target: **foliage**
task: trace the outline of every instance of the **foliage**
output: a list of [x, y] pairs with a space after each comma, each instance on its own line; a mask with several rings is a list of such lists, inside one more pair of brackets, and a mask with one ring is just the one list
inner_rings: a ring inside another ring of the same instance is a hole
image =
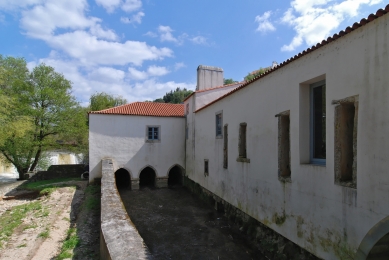
[[74, 181], [78, 181], [80, 179], [76, 178], [56, 178], [58, 179], [45, 180], [33, 182], [26, 182], [20, 186], [20, 189], [38, 191], [42, 192], [43, 190], [48, 189], [55, 187], [71, 186], [75, 186], [74, 185], [64, 184], [64, 182]]
[[123, 105], [127, 103], [127, 100], [120, 96], [116, 97], [112, 95], [108, 94], [104, 92], [100, 92], [102, 93], [97, 93], [93, 94], [90, 98], [90, 111], [97, 111], [109, 108], [118, 106]]
[[86, 198], [84, 204], [85, 208], [88, 210], [100, 210], [100, 199], [101, 187], [96, 185], [89, 185], [86, 189], [85, 194], [86, 192]]
[[224, 85], [226, 85], [236, 83], [239, 81], [236, 81], [231, 78], [229, 79], [224, 79]]
[[187, 88], [181, 89], [178, 87], [176, 90], [168, 92], [161, 98], [159, 98], [153, 101], [154, 102], [165, 103], [169, 103], [178, 104], [182, 103], [185, 98], [190, 95], [193, 91], [189, 90], [185, 89]]
[[269, 69], [267, 68], [262, 68], [262, 66], [259, 70], [249, 73], [248, 74], [248, 75], [244, 77], [245, 82], [246, 81], [249, 81], [259, 76], [264, 73]]
[[[55, 72], [52, 67], [41, 64], [34, 68], [29, 74], [24, 59], [8, 57], [4, 58], [0, 55], [1, 87], [2, 94], [10, 98], [9, 100], [3, 101], [11, 105], [14, 104], [11, 114], [18, 115], [18, 117], [6, 116], [12, 124], [21, 124], [22, 133], [9, 135], [5, 136], [3, 143], [0, 142], [0, 150], [6, 160], [14, 165], [19, 173], [20, 180], [24, 178], [24, 173], [34, 170], [38, 164], [44, 152], [52, 149], [65, 148], [68, 150], [83, 150], [87, 144], [87, 126], [85, 118], [85, 111], [75, 100], [71, 93], [71, 82], [64, 78], [62, 74]], [[17, 120], [21, 118], [28, 119], [23, 123]], [[28, 127], [28, 122], [31, 122], [32, 127]]]
[[15, 228], [21, 225], [23, 221], [22, 221], [28, 212], [41, 210], [42, 206], [40, 202], [32, 202], [34, 203], [29, 203], [13, 207], [10, 211], [5, 212], [1, 217], [0, 215], [0, 249], [2, 246], [2, 241], [7, 241], [12, 234]]
[[77, 229], [75, 228], [70, 228], [67, 233], [67, 237], [62, 246], [61, 251], [59, 255], [56, 259], [59, 260], [65, 259], [72, 258], [73, 254], [71, 253], [73, 249], [77, 247], [80, 243], [80, 240], [77, 234]]

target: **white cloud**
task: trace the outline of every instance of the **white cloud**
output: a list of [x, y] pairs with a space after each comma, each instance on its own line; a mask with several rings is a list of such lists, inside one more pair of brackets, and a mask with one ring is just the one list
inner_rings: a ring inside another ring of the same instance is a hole
[[24, 8], [32, 5], [39, 4], [43, 2], [43, 0], [5, 0], [1, 0], [0, 3], [0, 9], [7, 10], [14, 10], [20, 8]]
[[149, 31], [143, 35], [147, 36], [152, 37], [154, 38], [159, 36], [155, 33], [150, 31]]
[[121, 17], [120, 20], [122, 23], [128, 24], [135, 23], [141, 24], [143, 16], [144, 16], [146, 15], [142, 12], [138, 12], [138, 13], [134, 15], [130, 18], [126, 17]]
[[173, 30], [168, 26], [164, 26], [160, 25], [158, 28], [158, 32], [160, 33], [160, 39], [163, 43], [165, 41], [178, 43], [178, 39], [173, 36], [172, 34]]
[[292, 51], [304, 43], [304, 42], [309, 45], [313, 45], [325, 39], [332, 34], [333, 31], [347, 18], [351, 18], [357, 16], [361, 6], [365, 4], [372, 5], [382, 2], [382, 0], [347, 0], [339, 2], [332, 0], [295, 0], [290, 3], [292, 7], [287, 10], [282, 18], [282, 22], [292, 26], [296, 33], [290, 44], [282, 46], [281, 51]]
[[152, 65], [146, 70], [148, 71], [141, 71], [131, 67], [129, 68], [128, 69], [129, 75], [127, 76], [131, 79], [139, 81], [149, 79], [147, 78], [153, 77], [157, 77], [165, 75], [171, 72], [165, 67], [164, 67]]
[[268, 31], [275, 31], [276, 29], [273, 24], [269, 21], [270, 15], [272, 14], [271, 11], [266, 11], [261, 17], [260, 15], [256, 16], [255, 21], [256, 22], [258, 23], [258, 26], [256, 30], [264, 33]]
[[162, 76], [168, 74], [170, 71], [165, 67], [155, 66], [153, 65], [149, 67], [147, 71], [150, 76]]
[[99, 67], [88, 74], [88, 78], [91, 80], [108, 83], [112, 83], [116, 82], [117, 83], [122, 83], [125, 77], [125, 73], [124, 71], [109, 67]]
[[177, 70], [181, 69], [182, 68], [186, 67], [186, 65], [182, 62], [178, 62], [180, 63], [175, 63], [174, 69]]
[[141, 71], [135, 69], [130, 67], [131, 68], [128, 68], [129, 73], [129, 77], [132, 79], [137, 80], [144, 80], [148, 78], [148, 76], [147, 72]]
[[103, 6], [107, 11], [108, 13], [112, 13], [117, 7], [119, 7], [121, 0], [95, 0], [95, 2], [99, 5]]
[[91, 25], [90, 32], [92, 35], [98, 37], [96, 38], [111, 40], [113, 41], [118, 39], [118, 36], [111, 30], [105, 30], [101, 28], [101, 25], [97, 24], [92, 26]]
[[123, 11], [128, 12], [132, 12], [137, 10], [141, 8], [142, 6], [142, 1], [140, 0], [125, 0], [121, 7]]
[[167, 48], [159, 48], [152, 46], [148, 46], [145, 42], [131, 41], [127, 41], [123, 43], [100, 40], [84, 31], [74, 31], [76, 32], [65, 33], [51, 38], [48, 42], [49, 45], [53, 47], [64, 51], [72, 57], [80, 60], [85, 63], [113, 65], [124, 65], [130, 63], [137, 65], [141, 65], [146, 60], [158, 60], [172, 56], [172, 51]]
[[[27, 35], [31, 37], [44, 40], [50, 47], [64, 52], [72, 58], [77, 59], [84, 64], [105, 65], [124, 65], [130, 63], [137, 65], [141, 65], [144, 60], [158, 60], [172, 56], [172, 51], [167, 48], [158, 48], [153, 46], [149, 46], [144, 42], [132, 41], [118, 42], [118, 37], [115, 32], [109, 29], [102, 28], [100, 19], [95, 17], [88, 17], [84, 14], [88, 7], [86, 0], [47, 0], [44, 4], [35, 6], [28, 10], [22, 12], [21, 26]], [[64, 29], [65, 32], [58, 34], [58, 29]], [[143, 13], [141, 12], [137, 14], [141, 17]]]
[[202, 45], [206, 45], [207, 43], [207, 39], [205, 37], [201, 36], [197, 36], [190, 39], [194, 44]]
[[192, 90], [194, 90], [196, 84], [194, 83], [177, 83], [173, 81], [165, 82], [159, 82], [154, 79], [150, 79], [143, 82], [136, 83], [132, 90], [135, 95], [136, 100], [155, 100], [155, 99], [163, 97], [166, 93], [176, 89], [178, 87], [182, 89], [184, 88]]

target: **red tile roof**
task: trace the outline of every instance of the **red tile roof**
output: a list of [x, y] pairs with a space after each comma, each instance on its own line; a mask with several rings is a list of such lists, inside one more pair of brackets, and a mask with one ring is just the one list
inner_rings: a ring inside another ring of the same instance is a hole
[[328, 37], [327, 40], [323, 40], [322, 42], [315, 45], [287, 60], [283, 62], [276, 67], [267, 71], [259, 76], [255, 78], [250, 81], [245, 82], [245, 83], [224, 95], [202, 107], [195, 111], [196, 112], [200, 111], [226, 97], [244, 88], [254, 82], [273, 72], [295, 60], [300, 58], [305, 55], [331, 42], [336, 40], [341, 37], [342, 37], [356, 29], [363, 26], [368, 23], [373, 21], [378, 18], [388, 13], [389, 11], [389, 3], [384, 9], [380, 9], [374, 14], [370, 14], [367, 19], [363, 18], [359, 23], [354, 23], [351, 27], [349, 26], [344, 30], [340, 31], [337, 35], [336, 32], [332, 37]]
[[244, 82], [245, 81], [239, 82], [238, 82], [230, 84], [219, 86], [207, 89], [199, 90], [193, 92], [182, 101], [185, 101], [190, 98], [190, 97], [196, 93], [199, 93], [208, 91], [222, 88], [227, 87], [233, 86], [234, 85], [238, 85], [236, 86], [243, 84]]
[[136, 102], [127, 104], [99, 111], [93, 111], [89, 114], [104, 114], [125, 115], [151, 116], [162, 117], [184, 117], [184, 105], [182, 104], [158, 103], [150, 102]]

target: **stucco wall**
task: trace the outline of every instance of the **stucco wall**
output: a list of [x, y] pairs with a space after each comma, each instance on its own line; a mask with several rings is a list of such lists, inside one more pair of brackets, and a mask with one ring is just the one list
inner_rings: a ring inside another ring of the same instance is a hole
[[[89, 114], [89, 161], [90, 173], [89, 178], [91, 182], [96, 178], [101, 177], [101, 161], [103, 158], [110, 157], [117, 163], [118, 168], [125, 168], [131, 175], [131, 179], [137, 179], [142, 169], [150, 165], [156, 172], [157, 177], [167, 177], [169, 169], [176, 164], [184, 167], [185, 153], [185, 118], [163, 117], [157, 117], [114, 115]], [[161, 141], [153, 143], [146, 142], [146, 126], [160, 126]]]
[[[388, 25], [389, 15], [385, 15], [337, 40], [322, 47], [294, 61], [244, 88], [195, 114], [194, 145], [187, 148], [193, 151], [195, 156], [187, 156], [187, 165], [193, 165], [193, 169], [186, 169], [188, 177], [248, 214], [314, 254], [325, 259], [351, 259], [368, 231], [377, 223], [389, 215], [389, 149], [389, 116], [389, 83]], [[335, 184], [334, 159], [335, 106], [331, 104], [332, 100], [342, 99], [359, 94], [357, 145], [357, 188], [355, 189]], [[326, 79], [326, 166], [309, 165], [309, 84]], [[278, 119], [274, 115], [290, 109], [291, 181], [286, 183], [278, 179]], [[223, 111], [223, 125], [228, 123], [228, 169], [223, 169], [223, 139], [215, 139], [215, 114], [219, 111]], [[243, 122], [247, 123], [247, 157], [251, 162], [237, 162], [238, 154], [239, 124]], [[209, 176], [204, 176], [204, 159], [209, 159]]]

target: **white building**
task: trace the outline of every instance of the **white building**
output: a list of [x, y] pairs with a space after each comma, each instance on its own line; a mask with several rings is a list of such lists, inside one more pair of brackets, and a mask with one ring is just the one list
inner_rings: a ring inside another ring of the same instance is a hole
[[[119, 168], [126, 169], [131, 175], [131, 180], [137, 180], [145, 166], [151, 167], [158, 178], [167, 178], [171, 167], [177, 164], [186, 177], [235, 207], [317, 256], [326, 259], [363, 259], [388, 255], [389, 225], [389, 114], [389, 51], [389, 23], [389, 4], [385, 10], [380, 10], [343, 31], [284, 62], [258, 78], [239, 86], [215, 88], [222, 69], [200, 66], [198, 73], [213, 77], [198, 82], [197, 91], [186, 99], [183, 105], [164, 104], [167, 110], [182, 109], [179, 115], [167, 116], [167, 111], [161, 116], [143, 112], [158, 108], [156, 103], [135, 103], [90, 114], [90, 155], [91, 179], [101, 176], [100, 160], [105, 157], [112, 157]], [[138, 107], [147, 106], [140, 115], [135, 115], [131, 107]], [[157, 141], [149, 137], [155, 128], [158, 132]], [[204, 87], [201, 82], [212, 82]], [[203, 73], [202, 68], [213, 71]]]

